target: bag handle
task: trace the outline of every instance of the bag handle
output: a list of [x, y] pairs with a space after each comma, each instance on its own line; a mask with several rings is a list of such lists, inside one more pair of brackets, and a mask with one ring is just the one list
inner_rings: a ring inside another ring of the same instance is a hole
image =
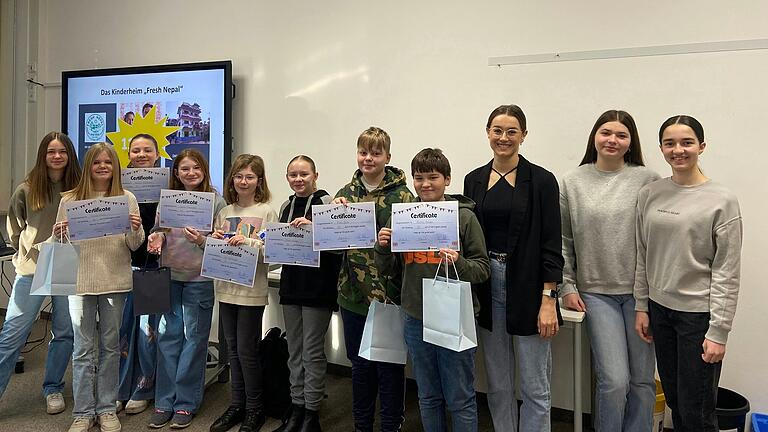
[[[435, 275], [433, 279], [433, 285], [435, 282], [441, 266], [444, 261], [446, 262], [445, 267], [445, 276], [447, 281], [449, 278], [449, 267], [447, 262], [448, 260], [441, 255], [441, 258], [437, 268], [436, 271]], [[458, 272], [454, 261], [451, 261], [456, 276], [457, 281], [459, 278]]]

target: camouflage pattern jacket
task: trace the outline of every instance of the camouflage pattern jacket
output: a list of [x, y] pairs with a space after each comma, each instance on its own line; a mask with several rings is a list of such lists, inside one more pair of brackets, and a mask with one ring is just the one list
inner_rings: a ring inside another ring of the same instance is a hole
[[[351, 249], [345, 251], [338, 281], [338, 305], [350, 311], [363, 315], [367, 314], [368, 306], [374, 297], [384, 301], [385, 296], [396, 303], [400, 304], [401, 276], [387, 277], [380, 275], [374, 259], [374, 248], [369, 249]], [[376, 206], [377, 233], [380, 228], [385, 226], [391, 215], [391, 207], [393, 203], [410, 202], [415, 198], [407, 186], [404, 171], [388, 165], [385, 169], [385, 177], [380, 186], [369, 193], [362, 182], [362, 172], [357, 169], [350, 183], [337, 192], [336, 197], [344, 197], [350, 202], [375, 202]]]

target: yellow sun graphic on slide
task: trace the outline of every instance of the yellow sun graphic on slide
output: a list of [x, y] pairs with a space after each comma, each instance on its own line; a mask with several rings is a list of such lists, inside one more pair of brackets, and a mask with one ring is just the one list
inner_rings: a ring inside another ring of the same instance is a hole
[[169, 143], [167, 136], [179, 130], [180, 126], [166, 126], [167, 115], [158, 122], [154, 123], [156, 108], [154, 105], [144, 118], [136, 112], [134, 121], [132, 125], [125, 122], [122, 118], [118, 118], [118, 131], [106, 133], [113, 146], [119, 158], [121, 167], [125, 168], [129, 163], [129, 144], [131, 139], [136, 135], [141, 133], [150, 135], [154, 137], [158, 144], [159, 156], [164, 158], [171, 159], [171, 156], [167, 153], [166, 147]]

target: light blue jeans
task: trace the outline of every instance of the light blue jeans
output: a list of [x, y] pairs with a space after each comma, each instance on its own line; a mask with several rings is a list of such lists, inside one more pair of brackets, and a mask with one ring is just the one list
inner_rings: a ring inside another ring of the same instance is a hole
[[656, 400], [654, 375], [655, 367], [654, 346], [643, 341], [634, 330], [635, 316], [635, 301], [632, 294], [620, 295], [608, 295], [581, 293], [581, 297], [586, 306], [586, 326], [590, 340], [597, 383], [595, 427], [598, 432], [616, 431], [639, 432], [648, 432], [652, 431], [654, 405]]
[[116, 293], [114, 294], [88, 295], [77, 295], [69, 296], [69, 306], [74, 334], [74, 346], [72, 358], [73, 368], [73, 392], [74, 398], [73, 417], [94, 417], [101, 414], [116, 411], [115, 403], [118, 389], [119, 367], [119, 329], [126, 293]]
[[[493, 332], [479, 326], [479, 336], [483, 345], [488, 387], [487, 398], [495, 432], [517, 432], [519, 418], [519, 432], [549, 432], [551, 428], [550, 414], [551, 408], [550, 382], [551, 378], [551, 340], [542, 338], [537, 335], [525, 336], [511, 336], [506, 329], [506, 264], [491, 258], [492, 319]], [[516, 377], [519, 382], [523, 402], [518, 415], [518, 407], [515, 392], [515, 383]], [[516, 369], [516, 362], [519, 376], [515, 377]]]
[[[10, 297], [3, 327], [0, 333], [0, 397], [3, 395], [14, 369], [21, 350], [25, 344], [38, 313], [46, 296], [30, 296], [33, 276], [17, 276]], [[53, 393], [62, 392], [64, 387], [63, 377], [72, 354], [73, 344], [73, 333], [67, 296], [52, 296], [52, 317], [51, 328], [52, 338], [48, 348], [43, 385], [43, 396]]]
[[445, 410], [450, 412], [453, 432], [476, 432], [478, 428], [478, 417], [474, 379], [474, 359], [476, 348], [458, 352], [423, 341], [423, 322], [406, 314], [404, 336], [413, 367], [413, 372], [417, 383], [420, 412], [424, 432], [448, 432]]
[[212, 281], [185, 282], [171, 280], [171, 311], [163, 315], [159, 323], [157, 347], [157, 379], [155, 391], [155, 408], [165, 411], [174, 411], [183, 410], [195, 413], [202, 402], [205, 379], [206, 356], [214, 302], [214, 287]]

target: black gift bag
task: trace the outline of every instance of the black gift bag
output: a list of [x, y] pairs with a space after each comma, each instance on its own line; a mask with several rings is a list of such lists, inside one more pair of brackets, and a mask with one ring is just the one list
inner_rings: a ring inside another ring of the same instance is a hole
[[157, 314], [161, 314], [170, 312], [170, 280], [171, 282], [170, 270], [167, 266], [158, 268], [142, 268], [133, 271], [133, 308], [134, 316]]

